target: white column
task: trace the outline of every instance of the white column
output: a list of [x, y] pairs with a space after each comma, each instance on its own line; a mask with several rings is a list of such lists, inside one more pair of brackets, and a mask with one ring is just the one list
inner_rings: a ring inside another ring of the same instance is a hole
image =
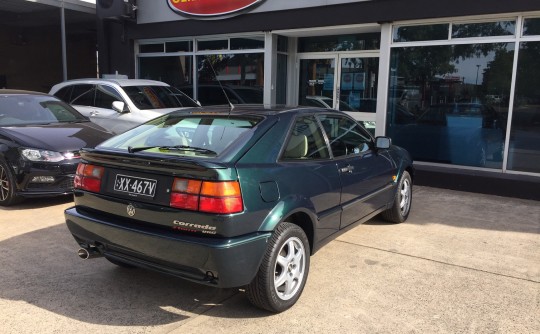
[[276, 101], [276, 92], [275, 88], [277, 71], [277, 35], [275, 35], [270, 32], [265, 32], [265, 40], [264, 63], [264, 79], [263, 102], [266, 105], [275, 105]]
[[376, 110], [376, 123], [375, 136], [381, 136], [385, 135], [386, 129], [386, 120], [388, 101], [388, 96], [390, 72], [390, 56], [392, 36], [392, 27], [390, 23], [382, 23], [381, 28], [380, 55], [379, 62], [379, 68], [378, 89], [377, 87], [378, 96]]

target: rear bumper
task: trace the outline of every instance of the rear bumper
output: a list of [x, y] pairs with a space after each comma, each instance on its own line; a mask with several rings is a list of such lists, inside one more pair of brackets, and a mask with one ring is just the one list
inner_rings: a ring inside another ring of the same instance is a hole
[[77, 207], [72, 207], [65, 211], [66, 222], [70, 231], [80, 246], [96, 246], [105, 257], [125, 262], [129, 264], [180, 277], [192, 281], [221, 288], [238, 287], [250, 283], [257, 273], [271, 233], [257, 233], [239, 237], [223, 239], [215, 238], [194, 237], [162, 232], [158, 233], [141, 227], [128, 226], [120, 221], [98, 217]]

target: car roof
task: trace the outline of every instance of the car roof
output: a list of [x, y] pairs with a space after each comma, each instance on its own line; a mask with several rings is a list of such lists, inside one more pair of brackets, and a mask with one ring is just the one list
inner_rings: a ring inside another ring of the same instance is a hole
[[75, 83], [86, 83], [93, 84], [108, 83], [115, 84], [121, 86], [146, 86], [150, 85], [157, 86], [170, 86], [163, 82], [159, 81], [143, 79], [134, 79], [112, 78], [105, 79], [91, 78], [82, 78], [80, 79], [75, 79], [66, 81], [59, 84], [60, 85], [70, 84]]
[[8, 89], [0, 89], [0, 95], [36, 95], [51, 96], [47, 94], [42, 92], [30, 91], [26, 90]]

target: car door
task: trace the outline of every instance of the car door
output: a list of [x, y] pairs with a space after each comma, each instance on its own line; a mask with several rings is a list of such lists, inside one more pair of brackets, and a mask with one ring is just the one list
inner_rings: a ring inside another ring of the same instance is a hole
[[276, 175], [283, 193], [294, 193], [297, 198], [305, 198], [310, 202], [318, 218], [316, 237], [319, 241], [333, 234], [339, 230], [341, 212], [340, 203], [341, 182], [335, 161], [332, 160], [321, 128], [314, 115], [305, 115], [297, 118], [285, 145], [280, 162], [279, 175]]
[[97, 85], [96, 84], [94, 109], [90, 114], [90, 120], [106, 129], [115, 133], [119, 133], [135, 126], [129, 122], [129, 117], [125, 117], [130, 113], [121, 113], [112, 109], [112, 102], [119, 101], [126, 103], [118, 91], [114, 87], [101, 84]]
[[90, 118], [92, 113], [95, 109], [94, 105], [95, 97], [95, 85], [91, 84], [75, 84], [72, 86], [71, 93], [69, 99], [65, 99], [65, 101], [72, 105], [75, 109], [85, 116]]
[[339, 228], [343, 228], [365, 217], [388, 203], [392, 195], [393, 176], [397, 170], [394, 163], [386, 151], [376, 151], [372, 138], [365, 129], [348, 116], [323, 114], [319, 118], [328, 138], [333, 156], [337, 164], [341, 182], [341, 195], [340, 204], [342, 208], [341, 224]]

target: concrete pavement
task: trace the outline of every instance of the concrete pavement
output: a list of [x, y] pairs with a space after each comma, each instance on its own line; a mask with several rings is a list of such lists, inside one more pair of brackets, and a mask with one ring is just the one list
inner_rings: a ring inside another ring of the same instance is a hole
[[130, 270], [119, 268], [102, 259], [83, 261], [76, 256], [77, 246], [63, 223], [63, 210], [72, 204], [69, 198], [30, 201], [13, 209], [0, 208], [0, 333], [7, 333], [198, 333], [331, 333], [338, 332], [361, 333], [540, 333], [540, 202], [416, 186], [414, 191], [413, 208], [408, 222], [398, 225], [388, 224], [377, 218], [355, 228], [333, 241], [312, 257], [310, 274], [303, 295], [292, 309], [275, 316], [252, 307], [240, 289], [221, 290], [202, 286], [140, 269]]

